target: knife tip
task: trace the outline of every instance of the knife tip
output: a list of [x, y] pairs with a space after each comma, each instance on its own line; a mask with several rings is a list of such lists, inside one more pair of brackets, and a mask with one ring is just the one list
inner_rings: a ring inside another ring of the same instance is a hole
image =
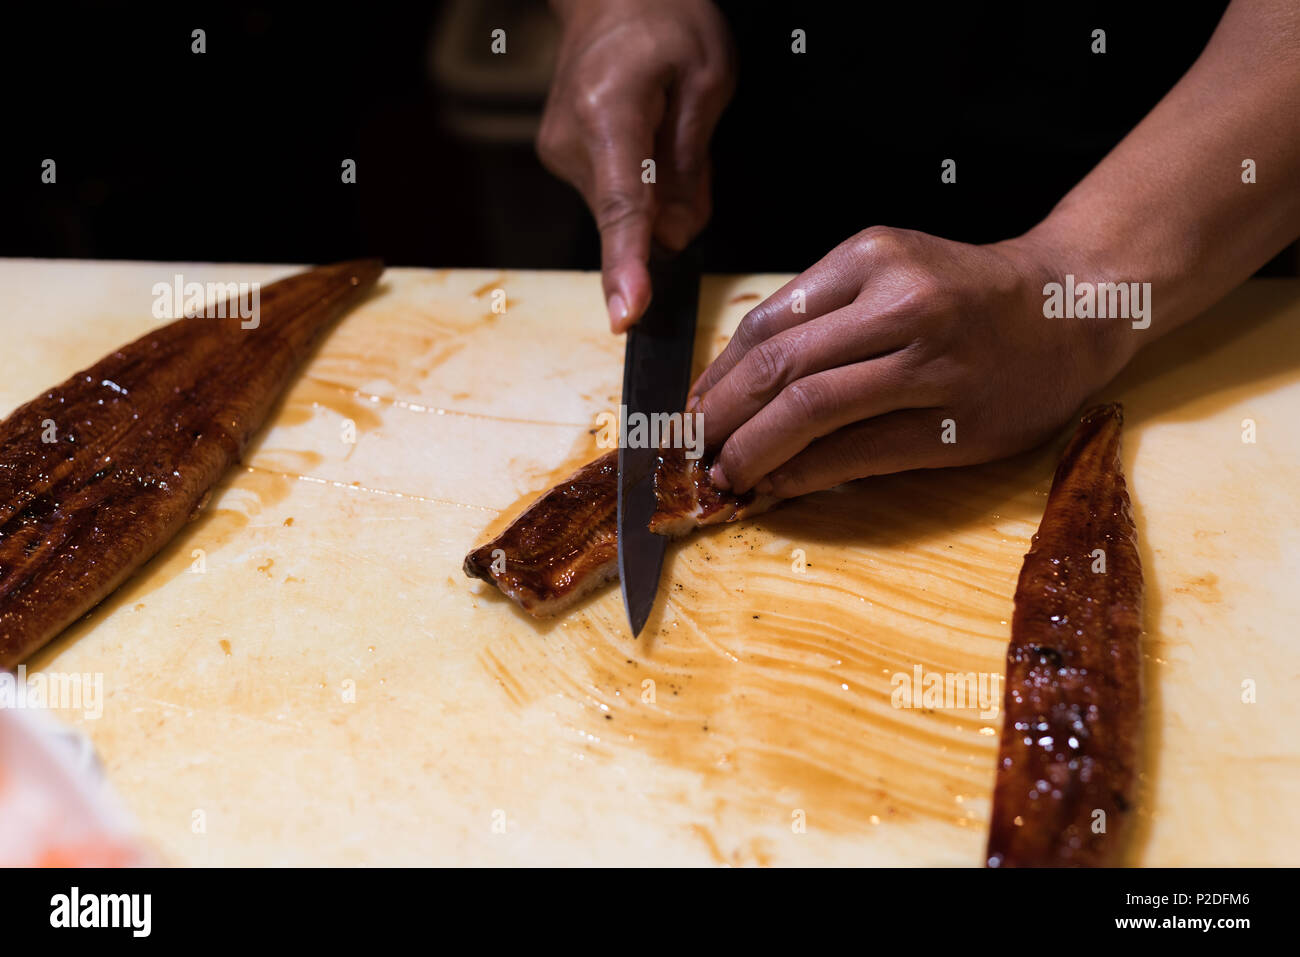
[[635, 641], [644, 629], [653, 608], [654, 600], [653, 592], [648, 601], [644, 599], [635, 599], [629, 594], [625, 585], [623, 591], [624, 606], [627, 614], [628, 622], [632, 637]]

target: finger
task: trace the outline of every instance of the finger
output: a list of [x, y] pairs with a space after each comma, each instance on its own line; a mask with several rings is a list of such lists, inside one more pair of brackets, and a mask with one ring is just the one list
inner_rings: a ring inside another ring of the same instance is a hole
[[907, 327], [882, 314], [871, 315], [861, 302], [855, 303], [779, 333], [749, 350], [715, 385], [702, 395], [695, 411], [703, 413], [706, 446], [711, 447], [718, 445], [771, 401], [789, 385], [818, 373], [884, 356], [907, 345], [909, 333]]
[[642, 181], [643, 161], [652, 158], [652, 132], [660, 116], [641, 114], [630, 124], [621, 122], [611, 127], [594, 149], [592, 194], [589, 200], [601, 235], [602, 257], [602, 284], [612, 327], [615, 332], [625, 331], [642, 315], [649, 302], [651, 291], [647, 267], [654, 210], [653, 185]]
[[933, 468], [962, 463], [953, 460], [955, 447], [941, 442], [943, 411], [937, 408], [911, 408], [897, 411], [845, 427], [815, 442], [769, 475], [758, 486], [763, 492], [789, 498], [831, 488], [852, 480], [920, 468]]
[[692, 387], [688, 399], [688, 404], [713, 387], [755, 346], [788, 329], [851, 303], [861, 290], [864, 278], [858, 271], [848, 268], [844, 256], [838, 247], [820, 261], [784, 285], [745, 316], [723, 352], [705, 371]]
[[542, 165], [547, 171], [576, 188], [586, 200], [589, 194], [591, 173], [587, 155], [574, 131], [569, 109], [559, 106], [556, 88], [550, 90], [541, 123], [535, 141], [535, 151]]
[[682, 249], [704, 227], [711, 213], [709, 156], [709, 141], [726, 101], [725, 91], [711, 81], [691, 81], [677, 90], [672, 97], [656, 143], [656, 154], [663, 163], [658, 190], [658, 211], [654, 226], [654, 237], [670, 249]]
[[715, 484], [742, 494], [755, 486], [761, 478], [785, 464], [814, 441], [852, 423], [919, 404], [920, 391], [910, 373], [911, 364], [896, 354], [822, 372], [794, 382], [726, 439], [710, 474]]
[[626, 332], [644, 314], [652, 295], [651, 282], [646, 264], [648, 260], [650, 226], [648, 216], [633, 223], [620, 224], [602, 230], [602, 286], [606, 300], [611, 330], [616, 333]]
[[712, 209], [710, 186], [711, 174], [709, 163], [706, 159], [702, 169], [682, 174], [675, 172], [672, 187], [661, 194], [653, 229], [654, 238], [670, 250], [681, 250], [707, 225]]

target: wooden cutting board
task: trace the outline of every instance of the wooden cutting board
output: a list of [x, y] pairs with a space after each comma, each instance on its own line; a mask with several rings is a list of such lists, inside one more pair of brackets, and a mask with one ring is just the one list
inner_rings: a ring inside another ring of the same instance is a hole
[[[374, 297], [342, 321], [291, 388], [277, 416], [195, 522], [122, 589], [30, 663], [34, 669], [103, 674], [107, 702], [99, 720], [63, 715], [91, 736], [116, 787], [164, 858], [179, 864], [981, 864], [1000, 721], [971, 708], [900, 709], [891, 704], [894, 674], [1001, 673], [1016, 578], [1063, 442], [992, 466], [878, 478], [793, 503], [752, 522], [712, 529], [669, 550], [659, 605], [641, 641], [630, 640], [614, 586], [556, 622], [536, 623], [459, 569], [464, 555], [570, 468], [596, 453], [596, 415], [617, 406], [623, 341], [608, 335], [595, 274], [391, 269]], [[1300, 281], [1251, 281], [1205, 318], [1148, 349], [1102, 397], [1126, 403], [1125, 455], [1148, 581], [1145, 648], [1148, 728], [1139, 823], [1129, 858], [1136, 864], [1294, 864], [1300, 857], [1300, 779], [1296, 568], [1300, 566]], [[157, 324], [151, 312], [155, 281], [273, 280], [293, 267], [18, 261], [0, 261], [1, 414]], [[786, 277], [710, 277], [703, 288], [697, 368], [718, 351], [745, 311]], [[1243, 443], [1243, 419], [1255, 422], [1256, 442]], [[491, 311], [499, 288], [507, 311]]]

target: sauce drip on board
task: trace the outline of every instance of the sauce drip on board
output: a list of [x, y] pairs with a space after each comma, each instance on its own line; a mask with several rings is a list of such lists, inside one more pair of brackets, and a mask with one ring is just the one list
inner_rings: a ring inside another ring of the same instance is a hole
[[[806, 811], [809, 832], [837, 833], [920, 826], [958, 860], [979, 860], [992, 790], [1001, 700], [989, 716], [974, 708], [895, 708], [893, 678], [920, 665], [925, 672], [1001, 673], [1014, 584], [1005, 569], [1018, 565], [1041, 509], [1056, 447], [979, 467], [880, 477], [787, 503], [768, 515], [705, 529], [669, 547], [661, 601], [640, 640], [629, 640], [617, 592], [594, 595], [557, 621], [531, 621], [534, 627], [490, 634], [479, 659], [512, 707], [551, 709], [567, 726], [575, 748], [590, 759], [624, 761], [638, 754], [697, 775], [712, 804], [709, 832], [728, 863], [759, 862], [750, 840], [761, 830], [771, 853], [780, 853], [795, 810]], [[528, 495], [492, 525], [497, 529], [535, 497]], [[682, 796], [667, 792], [657, 798], [674, 802]], [[797, 572], [796, 548], [807, 553]]]

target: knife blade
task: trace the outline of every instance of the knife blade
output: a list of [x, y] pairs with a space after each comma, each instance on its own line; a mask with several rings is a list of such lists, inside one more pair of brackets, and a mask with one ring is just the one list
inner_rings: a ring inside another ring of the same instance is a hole
[[694, 345], [700, 274], [696, 256], [689, 250], [674, 256], [657, 247], [652, 252], [649, 265], [653, 297], [643, 318], [627, 332], [618, 459], [617, 540], [619, 571], [625, 608], [634, 639], [640, 634], [653, 608], [668, 538], [649, 531], [648, 524], [657, 506], [653, 483], [660, 450], [647, 440], [642, 448], [629, 448], [626, 440], [638, 421], [647, 423], [644, 433], [649, 438], [654, 413], [682, 413], [687, 398]]

